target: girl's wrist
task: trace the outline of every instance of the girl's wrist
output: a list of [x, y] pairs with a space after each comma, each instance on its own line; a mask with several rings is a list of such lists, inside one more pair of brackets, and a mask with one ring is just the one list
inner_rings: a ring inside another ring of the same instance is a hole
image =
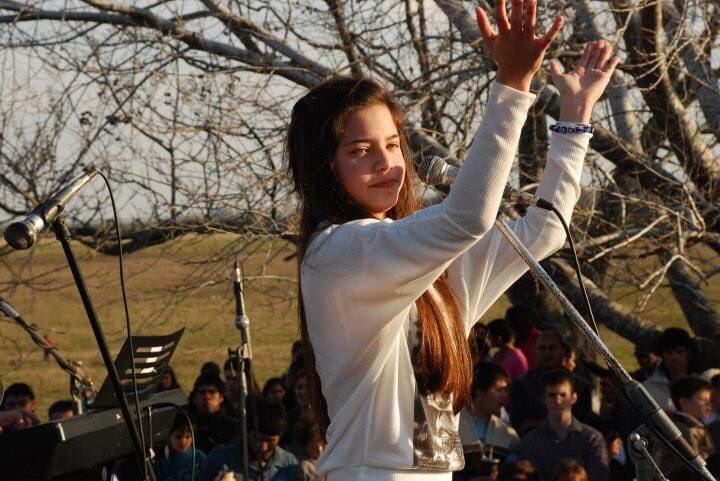
[[507, 74], [501, 71], [498, 71], [496, 79], [498, 82], [506, 86], [511, 87], [515, 89], [520, 91], [529, 92], [533, 76], [532, 74], [529, 76], [520, 77]]
[[571, 122], [587, 124], [591, 121], [593, 106], [594, 108], [594, 102], [561, 101], [561, 109], [559, 121], [564, 122]]

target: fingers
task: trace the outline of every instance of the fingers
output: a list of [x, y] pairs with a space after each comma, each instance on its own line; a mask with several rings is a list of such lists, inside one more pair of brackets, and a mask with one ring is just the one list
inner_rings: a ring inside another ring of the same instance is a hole
[[523, 0], [512, 0], [512, 5], [510, 15], [510, 22], [513, 32], [520, 33], [522, 32], [523, 24]]
[[507, 16], [506, 8], [505, 4], [505, 0], [497, 0], [496, 5], [496, 19], [498, 26], [499, 31], [507, 32], [510, 31], [510, 23]]
[[523, 33], [528, 36], [533, 37], [535, 30], [537, 15], [537, 0], [527, 0], [527, 9], [524, 20], [523, 27]]
[[601, 39], [594, 42], [592, 42], [593, 46], [589, 59], [588, 58], [587, 68], [594, 69], [598, 69], [598, 63], [602, 54], [603, 49], [604, 45], [604, 41], [605, 40]]
[[604, 44], [604, 46], [600, 49], [600, 53], [597, 62], [595, 66], [596, 69], [604, 70], [611, 56], [612, 52], [612, 46], [608, 44]]
[[554, 59], [550, 61], [550, 72], [553, 77], [555, 77], [562, 74], [563, 70], [561, 64], [556, 60]]
[[476, 7], [476, 14], [478, 26], [486, 46], [490, 48], [494, 39], [496, 35], [490, 23], [487, 15], [485, 11], [480, 7]]
[[613, 73], [620, 61], [620, 58], [617, 56], [615, 56], [604, 66], [603, 71], [612, 75]]
[[576, 64], [576, 70], [581, 69], [585, 69], [589, 68], [588, 65], [592, 54], [594, 49], [594, 42], [591, 42], [586, 45], [584, 50], [580, 58]]
[[548, 31], [541, 39], [541, 44], [544, 49], [553, 41], [560, 31], [564, 23], [564, 16], [557, 16], [554, 20], [552, 25]]

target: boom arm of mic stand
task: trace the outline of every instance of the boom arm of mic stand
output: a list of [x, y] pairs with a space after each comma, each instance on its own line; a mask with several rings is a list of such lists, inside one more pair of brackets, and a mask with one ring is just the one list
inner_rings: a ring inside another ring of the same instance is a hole
[[67, 360], [59, 351], [55, 346], [48, 345], [45, 339], [41, 337], [31, 325], [6, 301], [0, 296], [0, 312], [11, 318], [24, 330], [29, 334], [33, 342], [39, 347], [47, 351], [54, 359], [60, 368], [67, 372], [71, 377], [83, 386], [95, 392], [93, 381], [81, 367], [78, 363]]
[[707, 468], [704, 461], [699, 455], [692, 459], [686, 459], [672, 442], [685, 442], [679, 431], [660, 408], [643, 386], [632, 378], [622, 365], [608, 349], [599, 337], [530, 252], [522, 243], [511, 229], [502, 221], [496, 220], [495, 225], [501, 233], [528, 266], [532, 275], [547, 288], [564, 309], [566, 313], [578, 330], [584, 335], [607, 364], [612, 374], [618, 380], [631, 404], [642, 416], [644, 422], [654, 433], [664, 443], [707, 481], [717, 481]]

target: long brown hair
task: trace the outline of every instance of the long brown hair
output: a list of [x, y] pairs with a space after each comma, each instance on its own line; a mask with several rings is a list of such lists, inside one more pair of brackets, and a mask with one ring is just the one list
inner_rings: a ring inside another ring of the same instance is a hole
[[[372, 105], [383, 104], [389, 108], [398, 131], [403, 156], [406, 162], [404, 182], [397, 203], [385, 216], [397, 220], [416, 211], [419, 207], [419, 197], [413, 177], [414, 168], [408, 139], [404, 129], [406, 113], [387, 91], [374, 81], [362, 78], [336, 77], [315, 87], [295, 104], [286, 140], [285, 155], [294, 183], [295, 190], [301, 200], [300, 213], [298, 263], [299, 299], [298, 306], [301, 333], [313, 410], [324, 436], [329, 420], [316, 369], [313, 349], [310, 343], [300, 281], [300, 268], [311, 237], [322, 221], [338, 224], [370, 216], [366, 210], [347, 195], [335, 173], [335, 154], [348, 117], [353, 112]], [[442, 301], [436, 301], [427, 290], [416, 302], [420, 324], [420, 343], [412, 359], [421, 394], [436, 393], [453, 396], [453, 407], [457, 413], [469, 397], [471, 378], [471, 361], [463, 323], [456, 301], [447, 281], [447, 277], [444, 273], [435, 281], [434, 286]]]

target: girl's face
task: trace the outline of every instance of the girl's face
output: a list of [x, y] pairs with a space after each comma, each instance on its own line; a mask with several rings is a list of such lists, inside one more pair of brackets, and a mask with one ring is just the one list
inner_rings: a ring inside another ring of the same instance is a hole
[[353, 112], [348, 117], [345, 127], [345, 131], [339, 142], [335, 155], [336, 172], [340, 182], [350, 197], [375, 217], [383, 219], [386, 213], [396, 205], [403, 184], [405, 169], [405, 160], [403, 156], [398, 131], [389, 108], [384, 104], [375, 104]]
[[282, 385], [278, 384], [274, 384], [268, 391], [268, 399], [272, 401], [278, 402], [282, 402], [285, 396], [285, 390]]
[[302, 376], [297, 379], [295, 386], [295, 394], [298, 405], [302, 407], [308, 406], [310, 401], [307, 380], [307, 376]]
[[170, 445], [172, 449], [180, 453], [185, 453], [192, 443], [192, 439], [190, 431], [187, 429], [177, 429], [171, 433], [170, 440]]
[[162, 381], [161, 383], [163, 388], [167, 390], [171, 388], [173, 383], [173, 379], [170, 373], [164, 373], [162, 376]]

